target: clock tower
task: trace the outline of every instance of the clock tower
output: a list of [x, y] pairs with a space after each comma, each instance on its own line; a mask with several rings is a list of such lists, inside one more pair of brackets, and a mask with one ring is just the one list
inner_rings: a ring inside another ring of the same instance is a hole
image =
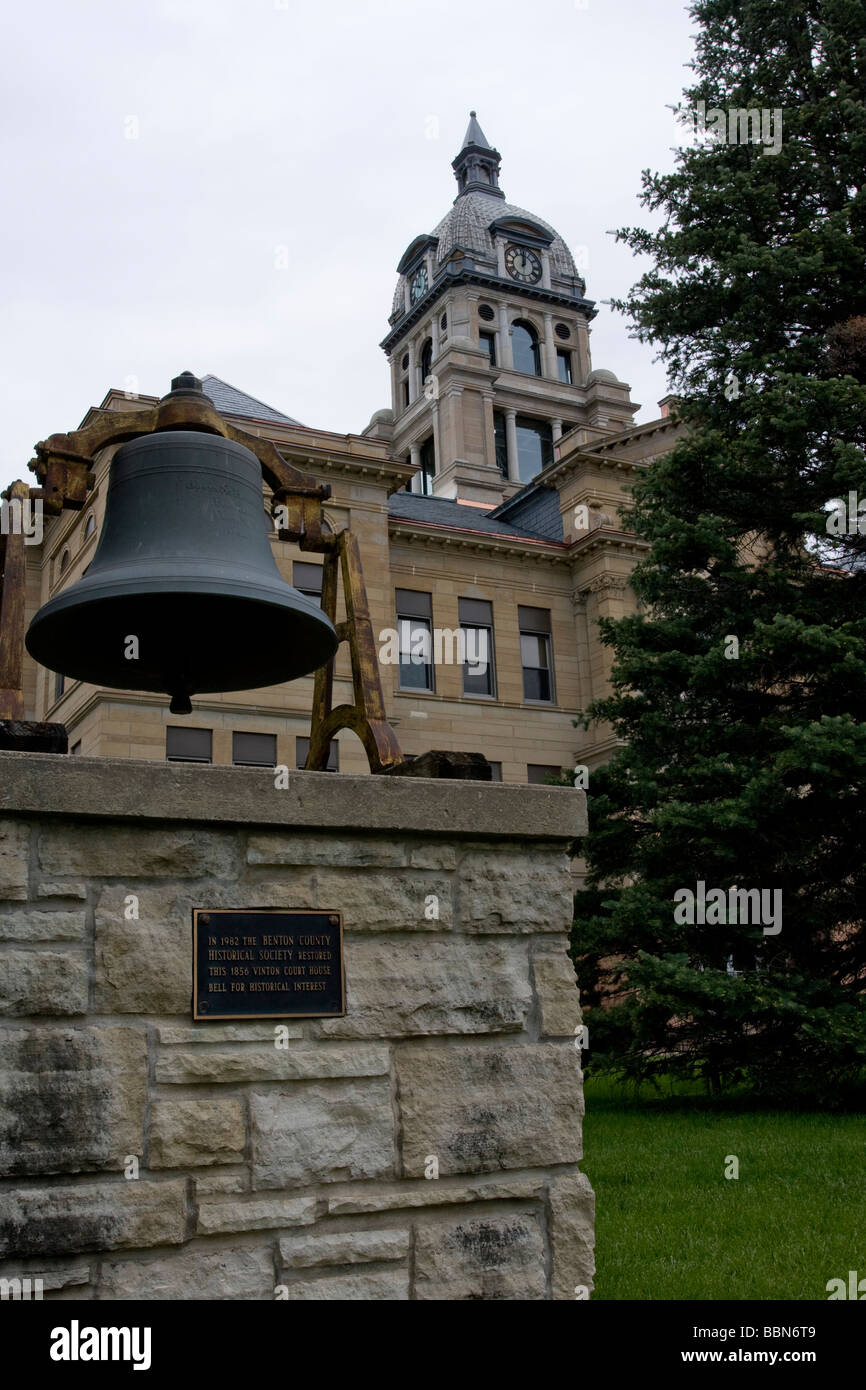
[[592, 371], [589, 342], [590, 325], [596, 311], [568, 246], [548, 222], [507, 201], [499, 183], [501, 159], [472, 112], [463, 144], [452, 164], [458, 190], [453, 205], [432, 232], [416, 236], [401, 256], [388, 333], [382, 343], [391, 367], [392, 409], [377, 412], [366, 433], [390, 439], [393, 453], [416, 466], [410, 490], [494, 508], [551, 467], [559, 440], [569, 431], [582, 427], [589, 441], [613, 435], [629, 425], [637, 406], [630, 401], [629, 388], [608, 371]]

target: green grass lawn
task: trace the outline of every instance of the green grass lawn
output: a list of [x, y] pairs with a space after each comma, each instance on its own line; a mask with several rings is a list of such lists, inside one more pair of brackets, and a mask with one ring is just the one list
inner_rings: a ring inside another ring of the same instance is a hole
[[[597, 1199], [595, 1299], [748, 1299], [827, 1300], [826, 1282], [856, 1269], [866, 1279], [866, 1121], [862, 1115], [759, 1109], [733, 1097], [711, 1102], [699, 1093], [656, 1096], [648, 1086], [638, 1098], [608, 1080], [587, 1077], [583, 1169], [591, 1180]], [[724, 1178], [727, 1155], [739, 1158], [739, 1178]]]

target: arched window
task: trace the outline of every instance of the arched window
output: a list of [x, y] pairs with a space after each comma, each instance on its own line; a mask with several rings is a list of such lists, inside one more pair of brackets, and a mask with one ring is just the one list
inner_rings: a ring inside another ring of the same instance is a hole
[[512, 326], [512, 345], [514, 369], [519, 372], [537, 376], [541, 375], [540, 354], [537, 335], [532, 325], [524, 321], [516, 320]]
[[94, 514], [92, 512], [87, 519], [84, 530], [84, 538], [85, 542], [95, 531], [96, 525]]
[[431, 339], [427, 339], [422, 348], [420, 360], [420, 389], [423, 390], [427, 377], [431, 374], [432, 366], [433, 347]]
[[59, 573], [61, 577], [68, 567], [70, 559], [69, 549], [65, 549], [62, 554], [59, 565]]

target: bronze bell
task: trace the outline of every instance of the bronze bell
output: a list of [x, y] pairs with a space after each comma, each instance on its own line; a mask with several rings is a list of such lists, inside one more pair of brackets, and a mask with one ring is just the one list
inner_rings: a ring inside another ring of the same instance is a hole
[[223, 437], [194, 430], [169, 430], [135, 438], [120, 447], [111, 462], [104, 522], [96, 553], [85, 576], [45, 604], [34, 617], [26, 636], [27, 650], [42, 666], [98, 686], [169, 693], [172, 713], [189, 713], [192, 694], [253, 689], [287, 681], [315, 671], [333, 656], [338, 640], [334, 627], [318, 606], [284, 581], [275, 563], [268, 538], [270, 523], [264, 511], [261, 466], [252, 451]]

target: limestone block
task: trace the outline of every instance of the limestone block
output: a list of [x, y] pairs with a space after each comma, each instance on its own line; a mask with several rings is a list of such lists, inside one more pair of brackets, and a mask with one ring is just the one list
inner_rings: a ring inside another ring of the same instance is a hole
[[[345, 923], [351, 923], [352, 931], [443, 931], [451, 928], [453, 914], [451, 877], [445, 873], [422, 870], [401, 870], [360, 873], [351, 869], [319, 869], [318, 874], [318, 901], [321, 908], [343, 911]], [[438, 917], [429, 915], [438, 911]]]
[[27, 1256], [77, 1254], [84, 1252], [182, 1243], [185, 1230], [185, 1180], [149, 1181], [122, 1180], [0, 1192], [0, 1256]]
[[[160, 826], [109, 824], [101, 822], [91, 826], [71, 821], [42, 824], [39, 837], [39, 865], [49, 875], [160, 877], [165, 878], [197, 878], [226, 877], [235, 873], [238, 865], [237, 842], [233, 832], [195, 827], [177, 829]], [[129, 773], [131, 782], [138, 774], [133, 764]]]
[[397, 1049], [397, 1067], [403, 1128], [403, 1166], [406, 1177], [422, 1176], [427, 1156], [436, 1155], [441, 1175], [521, 1168], [576, 1161], [580, 1155], [580, 1123], [583, 1107], [580, 1066], [573, 1050], [566, 1042], [504, 1046], [469, 1045], [441, 1048], [407, 1045]]
[[155, 1101], [151, 1109], [149, 1167], [154, 1169], [205, 1166], [222, 1163], [236, 1163], [243, 1159], [245, 1140], [244, 1105], [237, 1099], [191, 1099], [179, 1101]]
[[82, 911], [49, 911], [27, 907], [0, 912], [0, 940], [37, 942], [59, 940], [84, 940], [86, 931], [86, 914]]
[[275, 1028], [286, 1029], [282, 1036], [292, 1039], [303, 1038], [303, 1026], [287, 1020], [261, 1023], [251, 1019], [231, 1024], [221, 1024], [205, 1022], [194, 1024], [161, 1025], [158, 1030], [159, 1042], [166, 1045], [183, 1045], [203, 1043], [238, 1042], [248, 1043], [257, 1041], [273, 1043], [276, 1036]]
[[157, 1059], [156, 1080], [161, 1083], [232, 1083], [267, 1080], [311, 1080], [338, 1077], [382, 1076], [389, 1071], [390, 1057], [387, 1044], [354, 1046], [322, 1043], [312, 1046], [277, 1048], [272, 1042], [206, 1050], [202, 1048], [177, 1048], [161, 1053]]
[[455, 869], [457, 864], [457, 852], [454, 845], [446, 842], [432, 841], [415, 841], [409, 840], [407, 844], [407, 864], [411, 867], [421, 869], [451, 871]]
[[126, 1027], [40, 1027], [0, 1031], [0, 1173], [7, 1175], [70, 1172], [103, 1168], [120, 1169], [127, 1154], [142, 1155], [147, 1068], [145, 1032]]
[[276, 1029], [286, 1029], [282, 1037], [303, 1038], [303, 1026], [299, 1023], [292, 1023], [292, 1019], [281, 1019], [266, 1023], [258, 1023], [253, 1018], [239, 1023], [163, 1023], [157, 1030], [159, 1040], [172, 1047], [191, 1042], [272, 1042], [278, 1035]]
[[[192, 985], [192, 906], [201, 906], [201, 894], [170, 883], [144, 886], [135, 883], [106, 885], [100, 892], [95, 915], [96, 934], [95, 949], [96, 1007], [108, 1013], [189, 1014]], [[138, 919], [126, 918], [126, 899], [133, 893], [137, 899]]]
[[41, 899], [50, 898], [59, 898], [85, 900], [87, 895], [86, 883], [80, 881], [67, 880], [63, 881], [44, 881], [37, 886], [37, 898]]
[[271, 1090], [251, 1096], [254, 1186], [259, 1189], [360, 1178], [377, 1178], [393, 1175], [393, 1115], [390, 1080], [386, 1077], [362, 1081], [345, 1081], [322, 1085], [309, 1084], [282, 1091]]
[[460, 868], [460, 926], [466, 932], [567, 932], [572, 924], [574, 890], [567, 857], [562, 850], [519, 849], [512, 844], [502, 848], [489, 847], [468, 851], [462, 858]]
[[200, 1234], [208, 1234], [309, 1225], [317, 1219], [317, 1200], [313, 1197], [281, 1197], [266, 1198], [250, 1196], [240, 1200], [227, 1200], [216, 1197], [207, 1198], [199, 1203], [198, 1230]]
[[540, 1033], [547, 1036], [574, 1036], [575, 1029], [581, 1023], [581, 1015], [577, 982], [573, 964], [567, 955], [564, 943], [561, 953], [536, 955], [533, 959], [533, 974], [540, 1011]]
[[265, 878], [256, 873], [248, 873], [240, 880], [238, 890], [240, 895], [250, 906], [258, 908], [275, 907], [289, 910], [316, 907], [315, 881], [313, 872], [307, 868], [300, 869], [284, 868]]
[[524, 943], [465, 939], [451, 936], [439, 940], [425, 935], [414, 939], [386, 941], [349, 937], [344, 944], [347, 987], [347, 1014], [343, 1018], [322, 1020], [318, 1026], [323, 1037], [393, 1037], [428, 1034], [455, 1034], [519, 1031], [524, 1025], [531, 1002], [526, 951]]
[[0, 1014], [11, 1016], [41, 1015], [58, 1016], [80, 1015], [88, 1012], [88, 978], [87, 963], [83, 954], [72, 950], [62, 951], [41, 949], [37, 951], [11, 950], [2, 955], [2, 964], [5, 977], [0, 1004]]
[[29, 843], [30, 827], [27, 823], [11, 820], [2, 820], [0, 824], [0, 899], [11, 900], [26, 900], [29, 869]]
[[283, 1285], [289, 1301], [405, 1301], [409, 1300], [409, 1280], [408, 1271], [396, 1268], [330, 1276], [314, 1280], [293, 1282]]
[[416, 1236], [414, 1294], [418, 1300], [543, 1300], [546, 1295], [545, 1252], [541, 1223], [537, 1213], [528, 1212], [515, 1215], [495, 1215], [452, 1221], [418, 1229]]
[[[67, 1288], [75, 1288], [77, 1297], [81, 1297], [80, 1288], [90, 1282], [90, 1266], [71, 1260], [43, 1260], [36, 1262], [28, 1260], [0, 1263], [0, 1280], [29, 1279], [31, 1291], [35, 1288], [34, 1280], [40, 1279], [43, 1296], [58, 1293]], [[9, 1296], [14, 1298], [14, 1292]]]
[[173, 1256], [142, 1261], [138, 1260], [119, 1263], [103, 1263], [98, 1291], [99, 1299], [148, 1301], [155, 1300], [272, 1300], [274, 1296], [273, 1262], [270, 1248], [232, 1248], [216, 1251], [203, 1247], [193, 1247]]
[[470, 1181], [433, 1178], [384, 1184], [352, 1183], [327, 1196], [329, 1214], [334, 1216], [367, 1212], [380, 1212], [429, 1206], [447, 1205], [481, 1201], [537, 1199], [545, 1197], [547, 1177], [543, 1170], [535, 1174], [511, 1176], [482, 1176]]
[[552, 1295], [554, 1299], [575, 1299], [575, 1286], [582, 1285], [591, 1291], [593, 1287], [594, 1265], [594, 1230], [595, 1198], [588, 1178], [579, 1172], [554, 1178], [550, 1191], [551, 1237], [553, 1272]]
[[405, 849], [400, 841], [379, 836], [327, 836], [277, 831], [249, 835], [246, 862], [251, 865], [309, 865], [365, 867], [400, 867], [405, 861]]
[[365, 1230], [327, 1234], [302, 1234], [284, 1238], [279, 1241], [280, 1258], [285, 1267], [294, 1268], [401, 1260], [409, 1256], [410, 1234], [408, 1230]]
[[238, 1194], [248, 1190], [248, 1181], [244, 1174], [213, 1172], [205, 1169], [202, 1173], [195, 1173], [195, 1188], [197, 1197], [222, 1193]]

